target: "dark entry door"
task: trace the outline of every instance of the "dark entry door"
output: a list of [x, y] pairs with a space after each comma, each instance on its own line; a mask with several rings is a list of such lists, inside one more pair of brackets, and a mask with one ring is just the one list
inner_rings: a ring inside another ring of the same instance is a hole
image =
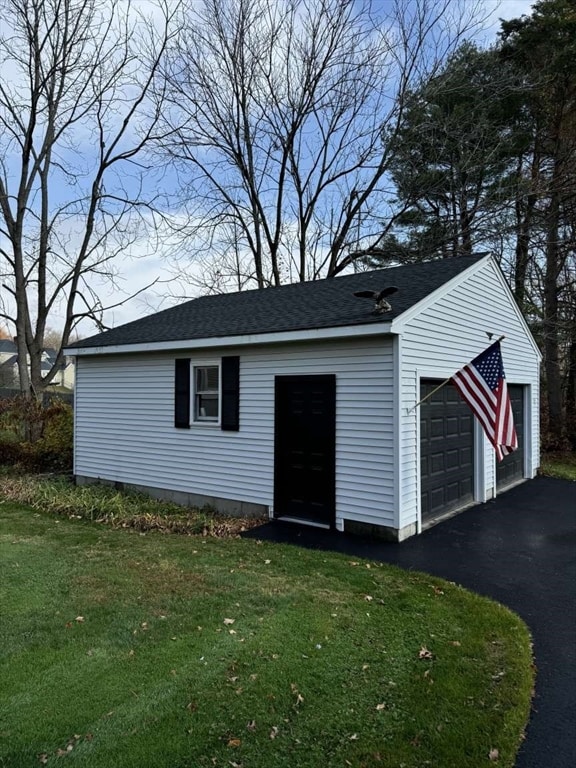
[[[420, 406], [421, 492], [422, 521], [426, 521], [463, 507], [473, 502], [474, 485], [473, 444], [473, 416], [469, 407], [463, 402], [454, 386], [450, 384], [443, 387], [428, 400]], [[431, 380], [421, 381], [421, 399], [430, 393], [440, 382]]]
[[275, 517], [288, 517], [319, 524], [333, 526], [335, 519], [335, 463], [336, 379], [335, 375], [312, 375], [308, 376], [278, 376], [275, 380], [275, 452], [274, 501]]
[[505, 457], [501, 462], [497, 462], [496, 466], [497, 480], [497, 488], [503, 488], [522, 479], [524, 475], [524, 461], [525, 445], [524, 422], [524, 387], [521, 385], [508, 385], [508, 390], [512, 406], [515, 427], [518, 440], [518, 449]]

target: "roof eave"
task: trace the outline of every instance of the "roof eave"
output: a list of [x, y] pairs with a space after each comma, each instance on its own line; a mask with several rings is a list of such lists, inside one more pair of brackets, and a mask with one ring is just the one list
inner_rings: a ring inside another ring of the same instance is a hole
[[290, 331], [233, 336], [213, 337], [156, 342], [147, 342], [104, 346], [84, 347], [66, 347], [64, 351], [66, 355], [87, 356], [151, 352], [163, 352], [195, 349], [200, 350], [224, 347], [234, 347], [309, 341], [315, 341], [387, 335], [392, 333], [392, 322], [381, 322], [350, 326], [338, 326]]

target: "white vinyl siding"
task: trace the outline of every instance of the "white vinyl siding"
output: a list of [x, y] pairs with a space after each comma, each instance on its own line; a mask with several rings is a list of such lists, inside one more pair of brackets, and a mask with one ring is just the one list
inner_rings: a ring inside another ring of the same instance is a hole
[[[527, 433], [527, 477], [533, 477], [539, 462], [539, 389], [539, 357], [526, 331], [526, 327], [514, 308], [510, 295], [496, 266], [489, 261], [436, 301], [408, 320], [402, 330], [402, 448], [402, 486], [400, 527], [418, 521], [419, 509], [419, 408], [407, 412], [419, 399], [419, 381], [423, 378], [446, 379], [490, 345], [486, 332], [494, 333], [494, 341], [501, 335], [506, 336], [501, 346], [507, 383], [528, 384], [530, 395], [529, 423]], [[493, 495], [495, 483], [494, 452], [487, 440], [482, 437], [485, 470], [482, 487], [488, 499]]]
[[[240, 354], [240, 431], [228, 432], [192, 423], [189, 430], [174, 429], [174, 356], [166, 353], [82, 357], [78, 370], [75, 407], [76, 411], [75, 470], [77, 475], [273, 506], [274, 402], [274, 377], [278, 375], [336, 374], [336, 522], [345, 519], [388, 526], [394, 525], [393, 363], [391, 339], [386, 337], [335, 342], [298, 343], [225, 350], [225, 354]], [[192, 367], [206, 360], [206, 354], [189, 352]]]

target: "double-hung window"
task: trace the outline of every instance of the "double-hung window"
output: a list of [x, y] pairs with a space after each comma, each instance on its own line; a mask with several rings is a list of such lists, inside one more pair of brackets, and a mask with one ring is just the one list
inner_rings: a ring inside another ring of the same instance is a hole
[[194, 361], [189, 358], [176, 358], [174, 372], [174, 427], [181, 429], [189, 429], [195, 425], [209, 424], [218, 425], [222, 431], [238, 431], [240, 427], [240, 358], [236, 356], [224, 356], [216, 360], [204, 360]]
[[193, 365], [193, 385], [194, 389], [193, 402], [193, 418], [195, 422], [219, 422], [220, 410], [219, 404], [220, 398], [220, 370], [219, 365]]

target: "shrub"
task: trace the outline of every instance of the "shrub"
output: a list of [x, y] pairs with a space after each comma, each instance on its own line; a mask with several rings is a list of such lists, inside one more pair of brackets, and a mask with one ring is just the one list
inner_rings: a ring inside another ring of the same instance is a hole
[[61, 401], [57, 400], [50, 403], [48, 407], [44, 408], [42, 437], [30, 445], [30, 451], [32, 460], [38, 469], [59, 471], [72, 469], [73, 456], [73, 411], [71, 406]]
[[56, 399], [45, 406], [38, 399], [20, 396], [13, 398], [0, 400], [0, 463], [4, 464], [15, 465], [26, 471], [65, 471], [72, 469], [73, 443], [73, 411], [70, 405]]

